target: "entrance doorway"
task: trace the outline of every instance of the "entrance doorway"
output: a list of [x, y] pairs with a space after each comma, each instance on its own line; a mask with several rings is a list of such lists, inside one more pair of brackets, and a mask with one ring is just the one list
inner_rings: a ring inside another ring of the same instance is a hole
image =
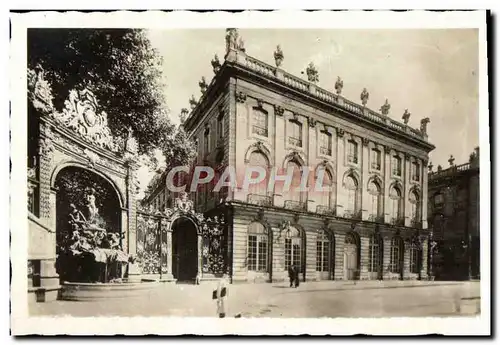
[[350, 233], [345, 236], [344, 253], [344, 276], [346, 280], [353, 280], [357, 279], [358, 267], [358, 242], [355, 234]]
[[178, 281], [195, 281], [198, 271], [199, 260], [198, 259], [198, 236], [196, 227], [191, 220], [184, 218], [180, 218], [175, 220], [172, 226], [172, 261], [174, 278]]

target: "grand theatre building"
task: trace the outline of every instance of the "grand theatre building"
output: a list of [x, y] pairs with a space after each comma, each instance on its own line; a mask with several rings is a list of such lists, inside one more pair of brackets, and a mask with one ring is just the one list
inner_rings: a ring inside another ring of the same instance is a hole
[[[226, 226], [224, 239], [226, 271], [234, 282], [272, 282], [286, 280], [288, 267], [293, 264], [299, 267], [302, 281], [329, 280], [351, 280], [428, 279], [429, 231], [427, 227], [428, 154], [435, 148], [428, 140], [426, 127], [429, 119], [424, 117], [418, 130], [408, 125], [409, 113], [405, 111], [402, 124], [389, 117], [390, 104], [386, 101], [378, 113], [368, 108], [368, 90], [361, 90], [361, 105], [342, 97], [342, 79], [337, 79], [334, 93], [318, 87], [318, 73], [311, 63], [307, 70], [305, 79], [289, 74], [281, 68], [283, 54], [279, 46], [274, 54], [276, 65], [272, 66], [247, 54], [236, 29], [227, 29], [227, 52], [222, 64], [215, 58], [212, 62], [215, 75], [209, 84], [200, 81], [202, 95], [199, 101], [191, 100], [191, 111], [183, 124], [186, 131], [197, 143], [198, 150], [197, 165], [209, 165], [217, 171], [229, 166], [235, 167], [239, 182], [249, 166], [258, 166], [270, 171], [278, 167], [299, 175], [307, 168], [313, 178], [323, 177], [322, 185], [329, 187], [329, 191], [321, 193], [309, 187], [300, 192], [289, 192], [270, 187], [267, 183], [252, 185], [246, 190], [239, 185], [235, 190], [224, 188], [217, 192], [207, 186], [190, 195], [197, 210], [207, 216], [223, 216]], [[159, 208], [169, 206], [173, 197], [165, 188], [165, 183], [158, 183], [144, 201]], [[165, 178], [165, 173], [155, 180]]]

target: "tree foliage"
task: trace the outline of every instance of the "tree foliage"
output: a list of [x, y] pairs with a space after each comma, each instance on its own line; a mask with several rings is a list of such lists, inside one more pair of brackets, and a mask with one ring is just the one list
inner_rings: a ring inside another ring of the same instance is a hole
[[54, 97], [54, 106], [60, 110], [71, 89], [89, 88], [96, 95], [100, 108], [107, 113], [109, 126], [114, 136], [125, 137], [129, 128], [133, 130], [139, 146], [139, 152], [142, 154], [151, 152], [155, 148], [163, 148], [167, 137], [172, 136], [175, 128], [168, 119], [163, 91], [165, 86], [162, 80], [162, 59], [151, 45], [144, 31], [136, 29], [29, 29], [28, 34], [28, 68], [43, 67], [45, 76], [51, 85]]

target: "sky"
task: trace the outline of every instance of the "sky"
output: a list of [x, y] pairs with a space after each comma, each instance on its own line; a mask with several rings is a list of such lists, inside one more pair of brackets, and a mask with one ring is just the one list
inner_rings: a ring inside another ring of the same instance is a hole
[[[479, 90], [478, 33], [476, 29], [408, 29], [404, 30], [372, 29], [341, 29], [337, 30], [293, 29], [238, 29], [244, 41], [247, 54], [274, 66], [273, 53], [279, 43], [284, 54], [282, 69], [299, 77], [311, 61], [319, 71], [319, 86], [333, 92], [337, 75], [342, 78], [344, 85], [341, 95], [360, 104], [360, 94], [363, 88], [367, 88], [369, 95], [368, 107], [377, 111], [387, 98], [391, 106], [389, 116], [399, 122], [406, 108], [411, 114], [409, 125], [419, 129], [421, 118], [430, 117], [428, 128], [429, 141], [437, 147], [430, 154], [430, 160], [434, 166], [441, 165], [447, 168], [450, 155], [455, 156], [455, 164], [467, 163], [469, 155], [479, 143]], [[225, 51], [225, 29], [195, 29], [187, 30], [173, 29], [149, 31], [148, 37], [164, 59], [163, 69], [166, 86], [165, 93], [172, 120], [177, 123], [181, 108], [189, 108], [188, 101], [192, 94], [198, 100], [201, 94], [198, 83], [204, 75], [208, 84], [214, 75], [210, 62], [216, 53], [222, 62]], [[153, 174], [144, 167], [138, 172], [142, 188], [146, 186]]]

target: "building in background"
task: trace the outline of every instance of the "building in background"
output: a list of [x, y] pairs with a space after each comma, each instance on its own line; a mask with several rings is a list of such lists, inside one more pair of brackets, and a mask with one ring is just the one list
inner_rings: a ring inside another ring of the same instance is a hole
[[433, 165], [429, 164], [429, 198], [428, 205], [429, 225], [432, 230], [433, 238], [437, 247], [433, 254], [432, 269], [435, 279], [451, 280], [472, 279], [479, 279], [480, 273], [479, 190], [479, 146], [471, 155], [468, 163], [455, 166], [453, 155], [449, 160], [450, 165], [446, 170], [439, 166], [436, 171], [432, 171]]
[[[428, 140], [426, 127], [430, 119], [423, 117], [420, 128], [414, 129], [408, 125], [410, 114], [407, 110], [401, 113], [404, 124], [389, 117], [390, 105], [387, 99], [378, 112], [368, 108], [369, 92], [365, 89], [360, 93], [361, 105], [342, 97], [343, 82], [339, 76], [333, 92], [318, 87], [319, 73], [311, 62], [305, 73], [307, 81], [288, 73], [281, 68], [284, 57], [279, 45], [274, 53], [275, 66], [269, 65], [247, 54], [236, 29], [227, 29], [225, 61], [221, 64], [216, 56], [212, 62], [215, 75], [208, 85], [203, 78], [200, 84], [202, 95], [200, 100], [191, 99], [191, 112], [183, 124], [185, 129], [198, 145], [197, 165], [209, 165], [219, 174], [228, 166], [235, 167], [240, 184], [247, 166], [259, 166], [270, 172], [276, 167], [293, 169], [295, 177], [300, 179], [302, 168], [309, 167], [313, 176], [324, 175], [323, 185], [330, 187], [331, 192], [285, 192], [276, 187], [270, 190], [266, 182], [251, 186], [249, 191], [223, 189], [218, 192], [212, 191], [213, 185], [207, 185], [191, 195], [197, 209], [208, 217], [223, 216], [226, 222], [223, 244], [226, 248], [225, 269], [234, 282], [282, 281], [286, 279], [288, 266], [294, 264], [299, 267], [302, 280], [401, 279], [427, 279], [428, 272], [429, 231], [427, 225], [428, 154], [435, 148]], [[143, 202], [155, 208], [167, 207], [174, 198], [165, 187], [165, 171], [156, 178]]]

